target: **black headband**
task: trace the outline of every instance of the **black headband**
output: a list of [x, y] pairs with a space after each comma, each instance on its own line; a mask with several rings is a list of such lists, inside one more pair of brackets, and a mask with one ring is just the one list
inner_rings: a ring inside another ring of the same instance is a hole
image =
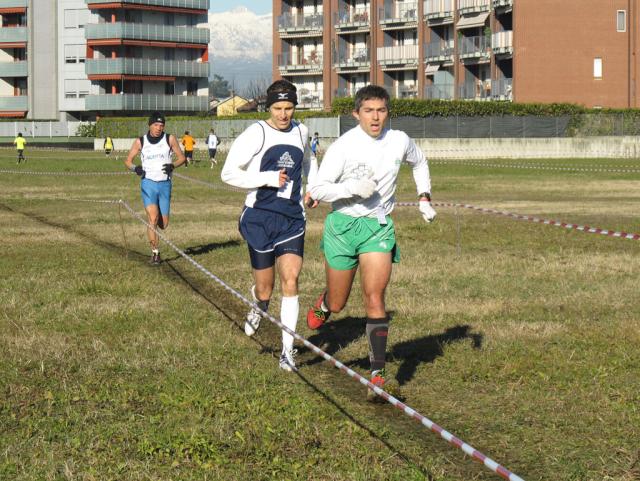
[[268, 109], [271, 105], [277, 102], [284, 101], [293, 102], [294, 106], [297, 105], [297, 96], [296, 92], [292, 91], [285, 91], [281, 92], [272, 92], [267, 94], [266, 108]]

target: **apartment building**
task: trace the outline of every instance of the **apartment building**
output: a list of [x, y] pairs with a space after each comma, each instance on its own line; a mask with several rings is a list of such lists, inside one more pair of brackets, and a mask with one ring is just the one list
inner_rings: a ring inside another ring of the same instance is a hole
[[333, 98], [352, 95], [358, 88], [369, 83], [384, 85], [393, 98], [459, 99], [484, 101], [491, 100], [508, 100], [520, 102], [570, 102], [592, 107], [636, 107], [636, 31], [638, 18], [633, 0], [468, 0], [274, 0], [273, 69], [274, 78], [286, 78], [299, 86], [300, 108], [329, 108]]
[[0, 117], [29, 118], [33, 119], [88, 120], [103, 115], [140, 115], [156, 109], [169, 113], [208, 112], [208, 55], [209, 31], [206, 27], [209, 0], [0, 0]]

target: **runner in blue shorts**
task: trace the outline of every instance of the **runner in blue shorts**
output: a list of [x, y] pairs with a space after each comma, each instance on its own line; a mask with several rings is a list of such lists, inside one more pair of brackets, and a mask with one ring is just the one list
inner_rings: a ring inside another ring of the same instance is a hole
[[[148, 221], [147, 234], [151, 247], [152, 253], [150, 263], [157, 266], [161, 261], [158, 245], [159, 239], [156, 228], [165, 229], [169, 222], [171, 191], [172, 186], [171, 177], [173, 169], [185, 163], [185, 158], [174, 136], [164, 132], [165, 118], [160, 112], [154, 112], [149, 119], [149, 130], [147, 134], [135, 140], [125, 161], [126, 167], [141, 177], [141, 194]], [[134, 165], [133, 160], [139, 153], [141, 158], [141, 165]], [[177, 157], [176, 162], [172, 164], [171, 157], [172, 152]]]
[[[309, 199], [308, 193], [303, 196], [303, 174], [309, 185], [317, 169], [316, 163], [312, 160], [308, 143], [308, 128], [292, 120], [297, 102], [296, 86], [285, 80], [278, 80], [267, 89], [267, 107], [270, 113], [269, 120], [253, 123], [233, 142], [221, 173], [222, 180], [232, 186], [249, 189], [239, 223], [240, 233], [247, 242], [254, 283], [251, 289], [251, 295], [256, 307], [248, 312], [244, 325], [245, 334], [253, 336], [259, 327], [263, 313], [267, 311], [274, 287], [276, 270], [280, 279], [282, 296], [280, 316], [281, 322], [292, 331], [296, 330], [299, 312], [298, 291], [298, 278], [302, 268], [305, 225], [304, 205]], [[283, 330], [282, 335], [283, 347], [279, 362], [279, 368], [290, 372], [296, 370], [293, 336]], [[310, 204], [315, 207], [317, 202]]]

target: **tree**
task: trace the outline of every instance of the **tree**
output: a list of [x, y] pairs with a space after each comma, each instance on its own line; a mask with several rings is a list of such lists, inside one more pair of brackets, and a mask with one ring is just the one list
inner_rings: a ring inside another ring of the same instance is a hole
[[228, 97], [232, 89], [228, 81], [221, 76], [216, 74], [214, 74], [213, 80], [209, 82], [209, 90], [210, 96], [217, 98], [221, 98]]
[[242, 93], [245, 98], [250, 99], [256, 99], [266, 95], [266, 91], [269, 86], [271, 82], [268, 78], [263, 77], [257, 79], [251, 80], [247, 86], [243, 89]]

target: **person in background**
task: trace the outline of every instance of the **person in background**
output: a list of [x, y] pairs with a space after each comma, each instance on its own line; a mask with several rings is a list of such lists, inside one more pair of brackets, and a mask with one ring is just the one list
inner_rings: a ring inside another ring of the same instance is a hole
[[319, 136], [319, 132], [315, 132], [311, 140], [311, 151], [313, 156], [317, 158], [318, 149], [320, 144]]
[[[150, 263], [155, 266], [159, 265], [161, 261], [159, 250], [159, 237], [155, 228], [165, 229], [168, 227], [172, 186], [171, 175], [174, 169], [185, 162], [185, 158], [175, 137], [164, 132], [165, 124], [165, 116], [156, 111], [151, 114], [148, 121], [149, 129], [147, 133], [134, 141], [126, 159], [124, 162], [126, 167], [141, 177], [141, 194], [148, 220], [147, 233], [152, 253]], [[134, 165], [133, 161], [139, 153], [141, 160], [141, 165]], [[176, 157], [176, 162], [172, 164], [171, 157], [172, 152]]]
[[[307, 323], [310, 329], [318, 329], [326, 322], [330, 314], [340, 312], [347, 303], [356, 272], [359, 268], [366, 315], [366, 335], [368, 339], [371, 374], [371, 383], [382, 388], [385, 382], [386, 346], [390, 318], [386, 312], [385, 291], [391, 278], [392, 264], [399, 261], [399, 253], [396, 241], [394, 224], [390, 215], [394, 208], [398, 174], [402, 162], [408, 163], [412, 168], [419, 199], [419, 210], [426, 222], [430, 222], [437, 216], [430, 202], [431, 181], [428, 165], [423, 153], [406, 133], [384, 127], [389, 115], [389, 95], [383, 87], [370, 85], [359, 90], [356, 95], [353, 113], [359, 124], [339, 137], [327, 150], [314, 182], [310, 189], [311, 197], [317, 201], [331, 202], [333, 210], [326, 217], [321, 245], [325, 260], [326, 285], [307, 315]], [[379, 399], [373, 390], [368, 390], [367, 399], [374, 402]]]
[[[221, 175], [223, 181], [235, 187], [248, 189], [239, 223], [240, 233], [247, 242], [254, 283], [251, 289], [252, 298], [259, 309], [253, 308], [247, 314], [244, 326], [245, 335], [253, 336], [259, 327], [263, 311], [267, 311], [274, 287], [276, 270], [279, 276], [282, 296], [280, 315], [281, 322], [292, 331], [296, 330], [299, 311], [298, 288], [298, 278], [302, 269], [306, 223], [304, 205], [317, 206], [317, 202], [308, 204], [309, 194], [303, 195], [303, 174], [307, 179], [307, 185], [311, 185], [318, 167], [311, 155], [308, 142], [308, 128], [292, 119], [297, 103], [297, 88], [287, 80], [278, 80], [268, 88], [266, 105], [270, 115], [268, 120], [254, 123], [235, 139], [228, 153]], [[279, 361], [279, 368], [289, 372], [296, 370], [293, 336], [282, 330], [282, 350]]]
[[212, 170], [215, 164], [217, 164], [215, 157], [217, 150], [217, 148], [220, 142], [217, 136], [216, 136], [213, 128], [212, 127], [209, 134], [207, 137], [206, 141], [208, 148], [209, 156]]
[[186, 131], [181, 139], [181, 142], [184, 147], [184, 155], [186, 159], [185, 166], [186, 167], [193, 162], [193, 150], [196, 143], [195, 139], [190, 135], [189, 131]]
[[105, 156], [109, 156], [111, 153], [113, 149], [113, 140], [108, 135], [105, 139], [103, 146], [105, 152]]
[[16, 137], [13, 142], [16, 147], [17, 153], [17, 164], [20, 164], [23, 160], [26, 164], [26, 159], [24, 156], [24, 150], [27, 143], [26, 139], [22, 135], [22, 133], [18, 133]]

